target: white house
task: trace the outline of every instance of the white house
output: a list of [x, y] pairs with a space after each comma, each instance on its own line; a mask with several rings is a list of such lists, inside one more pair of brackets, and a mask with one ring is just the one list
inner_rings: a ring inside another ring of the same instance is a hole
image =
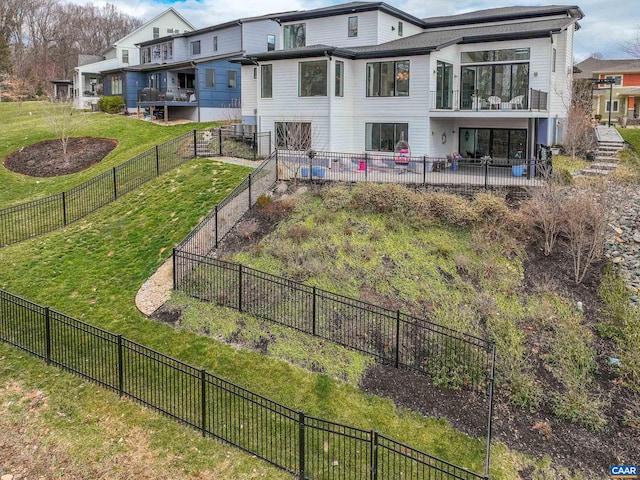
[[73, 81], [74, 97], [74, 107], [79, 108], [89, 108], [92, 103], [96, 103], [101, 92], [100, 77], [101, 72], [131, 65], [138, 65], [140, 61], [140, 51], [136, 45], [147, 40], [156, 39], [162, 36], [187, 32], [194, 30], [193, 25], [189, 22], [173, 8], [169, 8], [116, 42], [99, 55], [80, 55], [79, 66], [75, 68]]
[[[409, 143], [412, 155], [443, 156], [458, 151], [466, 158], [479, 158], [487, 155], [510, 162], [534, 155], [538, 144], [562, 143], [557, 128], [566, 116], [570, 100], [574, 34], [584, 13], [576, 6], [512, 7], [491, 9], [452, 16], [419, 19], [381, 2], [355, 2], [335, 6], [279, 15], [282, 39], [277, 50], [247, 55], [242, 60], [242, 113], [244, 122], [257, 124], [259, 131], [273, 131], [278, 148], [309, 148], [339, 152], [389, 152], [402, 137]], [[291, 139], [302, 131], [307, 139], [303, 145], [291, 145]]]

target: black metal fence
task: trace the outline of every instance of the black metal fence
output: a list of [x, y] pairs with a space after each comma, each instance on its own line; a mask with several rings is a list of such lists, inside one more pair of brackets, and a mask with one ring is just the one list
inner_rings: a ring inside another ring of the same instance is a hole
[[189, 132], [156, 146], [113, 168], [67, 191], [51, 196], [0, 210], [0, 247], [46, 233], [74, 222], [156, 177], [196, 157], [225, 155], [256, 160], [268, 155], [270, 147], [270, 133], [262, 134], [253, 133], [249, 138], [238, 138], [226, 133], [224, 129], [214, 129]]
[[329, 479], [380, 480], [404, 478], [408, 479], [469, 480], [488, 478], [434, 457], [375, 432], [356, 428], [312, 417], [256, 394], [205, 371], [172, 358], [125, 338], [0, 290], [0, 339], [61, 368], [87, 378], [201, 431], [203, 436], [211, 436], [227, 442], [304, 479]]
[[206, 256], [217, 247], [219, 242], [251, 208], [259, 197], [270, 190], [277, 180], [277, 162], [275, 153], [269, 156], [208, 214], [176, 248], [182, 250]]
[[434, 384], [459, 389], [470, 389], [488, 393], [492, 387], [493, 375], [493, 343], [413, 316], [327, 291], [240, 265], [175, 249], [174, 254], [174, 289], [198, 299], [211, 302], [278, 323], [375, 357], [379, 361], [397, 368], [411, 369], [430, 377]]
[[360, 154], [329, 152], [288, 152], [278, 151], [278, 180], [319, 181], [328, 181], [394, 183], [439, 187], [455, 190], [507, 190], [517, 194], [526, 195], [527, 187], [540, 187], [545, 180], [549, 167], [549, 162], [537, 159], [466, 158], [440, 157], [399, 157], [392, 154]]

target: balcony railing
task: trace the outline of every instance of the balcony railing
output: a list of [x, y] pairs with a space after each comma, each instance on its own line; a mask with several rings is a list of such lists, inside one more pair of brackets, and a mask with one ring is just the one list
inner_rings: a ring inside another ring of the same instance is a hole
[[546, 111], [548, 103], [548, 93], [546, 92], [534, 89], [528, 89], [514, 90], [509, 96], [504, 98], [490, 91], [472, 90], [463, 89], [462, 91], [456, 90], [452, 90], [443, 92], [431, 91], [431, 111], [438, 111], [456, 110], [469, 111]]
[[177, 102], [181, 103], [190, 102], [196, 102], [196, 95], [194, 89], [181, 89], [181, 88], [170, 90], [165, 90], [167, 89], [160, 90], [148, 87], [146, 87], [138, 91], [138, 102], [142, 103], [149, 102], [168, 102], [166, 103]]

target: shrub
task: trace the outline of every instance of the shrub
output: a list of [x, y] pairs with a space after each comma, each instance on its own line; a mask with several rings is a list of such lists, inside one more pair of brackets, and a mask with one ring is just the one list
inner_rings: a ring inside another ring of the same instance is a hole
[[423, 202], [419, 207], [422, 211], [422, 215], [427, 219], [432, 218], [451, 225], [466, 226], [472, 225], [477, 220], [476, 213], [465, 199], [455, 195], [433, 192], [428, 192], [423, 197]]
[[320, 193], [322, 199], [323, 199], [325, 208], [334, 212], [341, 210], [349, 206], [351, 202], [351, 188], [343, 185], [338, 185], [322, 189]]
[[473, 211], [478, 222], [487, 223], [494, 223], [498, 222], [502, 223], [509, 215], [510, 211], [503, 198], [497, 196], [489, 193], [480, 193], [475, 196], [470, 206]]
[[556, 183], [552, 181], [548, 181], [541, 187], [533, 190], [531, 197], [525, 204], [523, 208], [526, 217], [529, 218], [532, 236], [541, 235], [543, 242], [543, 250], [545, 255], [550, 255], [554, 248], [560, 232], [561, 217], [564, 209], [565, 190]]
[[273, 204], [273, 199], [271, 195], [270, 195], [263, 194], [258, 197], [256, 201], [255, 206], [257, 210], [262, 210]]
[[311, 233], [311, 229], [303, 225], [294, 225], [289, 227], [287, 231], [287, 237], [291, 239], [296, 245], [300, 245], [303, 241], [310, 237]]
[[98, 102], [98, 106], [100, 110], [111, 114], [115, 114], [120, 112], [121, 110], [125, 108], [125, 103], [123, 97], [119, 96], [102, 96]]

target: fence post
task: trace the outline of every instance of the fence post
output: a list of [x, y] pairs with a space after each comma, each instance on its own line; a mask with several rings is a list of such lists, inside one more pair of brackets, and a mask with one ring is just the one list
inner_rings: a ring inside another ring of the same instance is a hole
[[156, 168], [156, 176], [159, 176], [160, 174], [159, 155], [159, 148], [157, 144], [155, 146], [155, 150]]
[[490, 453], [492, 434], [493, 397], [496, 351], [496, 346], [495, 341], [492, 341], [491, 350], [491, 363], [489, 375], [489, 409], [487, 427], [486, 449], [485, 470], [485, 478], [489, 479], [490, 461]]
[[193, 131], [193, 157], [194, 159], [197, 158], [197, 131], [195, 128]]
[[426, 156], [423, 156], [423, 185], [426, 186], [426, 161]]
[[172, 253], [172, 264], [173, 269], [172, 276], [173, 290], [177, 290], [177, 266], [176, 253], [176, 249], [174, 246]]
[[371, 476], [372, 480], [377, 480], [378, 476], [378, 453], [377, 455], [378, 447], [378, 433], [372, 430], [371, 433]]
[[67, 224], [67, 217], [66, 198], [66, 193], [64, 190], [62, 193], [62, 198], [63, 218], [63, 225], [66, 226]]
[[395, 363], [395, 367], [399, 369], [400, 349], [400, 310], [398, 309], [396, 313], [396, 340]]
[[257, 158], [257, 152], [258, 148], [257, 141], [257, 132], [254, 131], [253, 134], [253, 160], [256, 160]]
[[122, 397], [124, 393], [124, 382], [123, 361], [123, 345], [122, 341], [123, 339], [122, 335], [117, 335], [118, 355], [118, 392], [120, 397]]
[[278, 155], [278, 151], [276, 148], [275, 153], [275, 158], [276, 176], [276, 181], [279, 181], [279, 162]]
[[484, 185], [485, 191], [488, 187], [488, 173], [489, 161], [488, 159], [484, 161], [485, 165], [485, 172]]
[[202, 404], [201, 421], [202, 425], [201, 428], [203, 437], [206, 437], [207, 430], [206, 421], [206, 371], [203, 367], [200, 372], [201, 388], [201, 406]]
[[112, 168], [113, 178], [114, 197], [114, 199], [117, 199], [117, 182], [116, 171], [116, 167], [114, 167]]
[[304, 480], [305, 478], [305, 420], [305, 416], [303, 411], [299, 411], [298, 417], [299, 425], [299, 479]]
[[365, 151], [364, 159], [365, 163], [365, 181], [367, 181], [368, 177], [368, 155]]
[[215, 230], [215, 247], [218, 248], [219, 239], [218, 228], [218, 206], [217, 204], [214, 208], [215, 214], [215, 226], [214, 224]]
[[316, 333], [316, 288], [314, 285], [313, 289], [312, 304], [312, 332], [315, 337]]
[[220, 128], [218, 128], [218, 132], [219, 148], [219, 155], [222, 156], [223, 154], [223, 146], [222, 141], [223, 143], [222, 134], [222, 129]]
[[252, 206], [252, 174], [249, 174], [248, 179], [248, 196], [249, 200], [248, 209], [250, 210]]
[[242, 313], [242, 265], [238, 263], [238, 311]]
[[49, 307], [45, 307], [45, 354], [46, 364], [50, 366], [51, 360], [51, 334], [50, 315], [50, 311]]

